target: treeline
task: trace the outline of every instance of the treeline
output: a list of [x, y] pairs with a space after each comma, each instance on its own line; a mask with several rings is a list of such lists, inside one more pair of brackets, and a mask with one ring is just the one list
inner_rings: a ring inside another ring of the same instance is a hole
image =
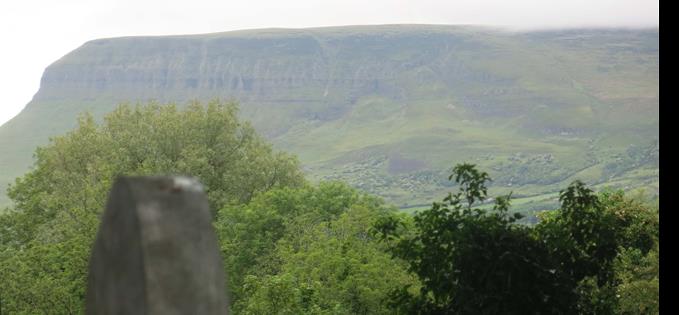
[[77, 129], [36, 150], [35, 167], [8, 189], [14, 205], [0, 216], [0, 301], [3, 314], [70, 314], [83, 312], [88, 259], [110, 185], [117, 175], [188, 174], [199, 178], [206, 187], [223, 256], [232, 314], [658, 314], [658, 209], [617, 191], [596, 194], [577, 181], [560, 193], [561, 209], [542, 213], [536, 225], [519, 224], [520, 215], [510, 212], [510, 196], [500, 196], [492, 210], [481, 210], [474, 205], [487, 198], [488, 175], [469, 164], [456, 165], [450, 178], [457, 191], [414, 216], [404, 214], [379, 199], [340, 182], [306, 183], [295, 157], [274, 150], [248, 124], [238, 120], [236, 104], [214, 101], [207, 104], [192, 103], [182, 110], [173, 105], [152, 104], [119, 107], [97, 124], [91, 116], [81, 116]]

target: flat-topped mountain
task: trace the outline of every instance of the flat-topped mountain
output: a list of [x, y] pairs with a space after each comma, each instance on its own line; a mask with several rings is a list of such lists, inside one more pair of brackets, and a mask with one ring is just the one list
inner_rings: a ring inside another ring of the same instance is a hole
[[90, 41], [49, 66], [44, 73], [38, 93], [20, 114], [0, 127], [0, 184], [3, 188], [30, 167], [35, 147], [75, 126], [77, 114], [87, 110], [99, 118], [120, 103], [153, 100], [181, 103], [218, 98], [239, 100], [242, 115], [278, 147], [298, 155], [312, 179], [343, 179], [355, 186], [377, 194], [403, 207], [428, 203], [443, 196], [448, 189], [447, 170], [456, 162], [471, 161], [490, 171], [497, 192], [515, 190], [529, 194], [517, 202], [524, 208], [542, 207], [571, 180], [578, 178], [589, 183], [627, 188], [644, 187], [658, 194], [659, 120], [659, 29], [590, 29], [530, 32], [508, 32], [484, 27], [416, 25], [388, 25], [299, 29], [264, 29], [201, 35], [115, 38]]

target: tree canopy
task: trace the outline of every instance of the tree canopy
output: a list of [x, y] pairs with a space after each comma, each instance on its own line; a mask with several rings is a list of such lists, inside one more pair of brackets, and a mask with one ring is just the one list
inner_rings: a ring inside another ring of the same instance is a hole
[[456, 182], [458, 188], [428, 209], [409, 216], [384, 201], [341, 182], [322, 182], [312, 185], [305, 181], [295, 157], [276, 151], [246, 123], [239, 121], [235, 103], [215, 101], [204, 104], [195, 102], [181, 108], [171, 104], [122, 105], [99, 122], [89, 115], [82, 116], [76, 129], [37, 149], [34, 168], [15, 182], [8, 192], [16, 204], [0, 216], [0, 300], [2, 311], [14, 314], [52, 313], [65, 314], [82, 313], [89, 255], [110, 185], [118, 175], [188, 174], [203, 182], [211, 207], [224, 263], [232, 314], [658, 314], [658, 259], [658, 209], [618, 191], [596, 192], [577, 180], [559, 193], [560, 209], [540, 213], [536, 224], [521, 223], [522, 215], [510, 210], [511, 194], [495, 198], [494, 204], [487, 204], [490, 176], [469, 163], [455, 166], [449, 179]]
[[[458, 183], [459, 191], [432, 205], [431, 209], [415, 214], [413, 230], [408, 231], [397, 218], [388, 217], [376, 224], [376, 234], [389, 245], [393, 256], [408, 261], [408, 270], [418, 276], [422, 284], [420, 291], [413, 293], [408, 286], [392, 291], [392, 304], [396, 309], [409, 314], [601, 314], [624, 313], [634, 307], [652, 314], [657, 308], [657, 271], [647, 260], [643, 279], [636, 278], [629, 268], [630, 260], [648, 256], [658, 238], [657, 215], [641, 204], [628, 201], [618, 193], [597, 195], [581, 182], [576, 181], [560, 193], [561, 209], [542, 215], [542, 220], [535, 226], [517, 224], [520, 214], [509, 215], [509, 196], [496, 197], [494, 207], [490, 210], [474, 206], [487, 198], [487, 182], [491, 180], [487, 173], [478, 171], [472, 164], [460, 164], [455, 167], [450, 178]], [[642, 293], [637, 287], [652, 289]]]
[[10, 186], [9, 195], [16, 205], [0, 218], [0, 282], [8, 284], [1, 293], [4, 312], [16, 313], [28, 312], [63, 313], [79, 312], [82, 305], [89, 254], [110, 185], [117, 175], [133, 175], [187, 174], [196, 177], [204, 184], [209, 201], [215, 211], [225, 205], [246, 203], [258, 194], [276, 187], [296, 187], [305, 184], [296, 159], [288, 154], [277, 152], [247, 124], [238, 120], [236, 103], [216, 101], [205, 104], [194, 102], [183, 108], [170, 104], [151, 103], [137, 106], [121, 105], [98, 124], [92, 116], [85, 114], [80, 117], [77, 128], [65, 135], [51, 139], [49, 144], [36, 150], [34, 168]]
[[240, 206], [228, 206], [221, 209], [215, 222], [221, 241], [234, 312], [245, 314], [390, 314], [386, 301], [391, 288], [402, 285], [418, 283], [415, 278], [407, 274], [404, 264], [391, 259], [384, 247], [370, 233], [373, 223], [383, 216], [396, 215], [394, 209], [387, 206], [380, 199], [360, 192], [340, 182], [323, 182], [315, 186], [300, 188], [283, 188], [272, 190], [253, 199], [249, 204]]

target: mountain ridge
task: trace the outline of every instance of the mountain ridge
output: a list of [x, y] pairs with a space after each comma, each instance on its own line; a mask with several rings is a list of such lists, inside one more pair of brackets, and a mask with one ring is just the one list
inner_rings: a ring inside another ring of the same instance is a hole
[[[27, 169], [34, 147], [74, 126], [76, 113], [89, 110], [98, 118], [122, 101], [136, 102], [152, 99], [182, 103], [192, 99], [233, 98], [241, 103], [242, 115], [278, 147], [299, 155], [313, 179], [342, 179], [403, 206], [438, 198], [447, 188], [446, 167], [462, 160], [475, 161], [491, 169], [497, 185], [509, 190], [519, 185], [536, 195], [551, 195], [563, 182], [580, 173], [593, 184], [616, 183], [609, 177], [611, 172], [627, 186], [657, 188], [657, 150], [659, 103], [658, 29], [592, 29], [527, 32], [507, 32], [484, 27], [432, 25], [383, 25], [302, 29], [266, 29], [192, 35], [123, 37], [91, 40], [46, 68], [39, 91], [21, 113], [0, 127], [0, 169], [4, 169], [0, 184], [7, 183]], [[643, 148], [651, 160], [631, 157], [630, 148]], [[539, 174], [550, 180], [541, 184]]]

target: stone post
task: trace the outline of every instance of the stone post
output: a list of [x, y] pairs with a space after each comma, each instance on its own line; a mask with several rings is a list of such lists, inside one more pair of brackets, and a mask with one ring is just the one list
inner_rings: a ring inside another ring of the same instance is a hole
[[212, 224], [208, 203], [200, 183], [193, 179], [185, 177], [121, 177], [113, 184], [90, 259], [86, 304], [86, 314], [228, 314], [227, 301], [224, 286], [225, 279], [217, 240]]

